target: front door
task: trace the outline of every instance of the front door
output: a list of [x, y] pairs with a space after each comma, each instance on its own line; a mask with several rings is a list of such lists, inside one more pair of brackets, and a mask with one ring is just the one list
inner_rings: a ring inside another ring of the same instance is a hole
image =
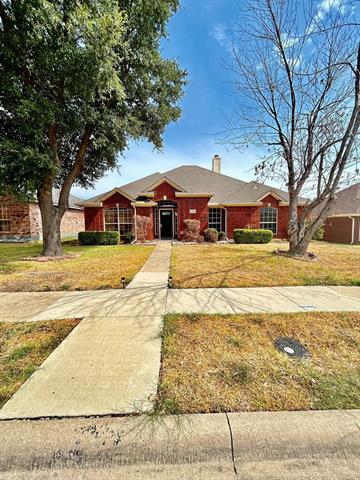
[[163, 238], [173, 238], [173, 211], [171, 210], [160, 210], [160, 237]]

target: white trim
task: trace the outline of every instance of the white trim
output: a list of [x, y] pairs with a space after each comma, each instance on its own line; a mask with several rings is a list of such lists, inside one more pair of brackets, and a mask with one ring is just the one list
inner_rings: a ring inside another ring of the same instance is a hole
[[175, 192], [175, 196], [180, 198], [189, 197], [199, 198], [203, 197], [208, 198], [213, 196], [215, 194], [211, 193], [198, 193], [180, 192]]
[[261, 206], [265, 205], [261, 202], [251, 202], [247, 203], [224, 203], [223, 205], [227, 207], [247, 206]]
[[346, 213], [342, 214], [336, 214], [330, 215], [326, 218], [332, 218], [336, 217], [334, 218], [345, 217], [360, 217], [360, 214], [353, 214], [349, 213]]
[[151, 198], [155, 197], [154, 196], [154, 192], [144, 191], [145, 192], [141, 192], [137, 195], [140, 196], [145, 196]]
[[136, 201], [131, 203], [132, 206], [141, 207], [153, 207], [157, 205], [157, 203], [155, 202], [149, 201], [151, 202], [140, 201]]

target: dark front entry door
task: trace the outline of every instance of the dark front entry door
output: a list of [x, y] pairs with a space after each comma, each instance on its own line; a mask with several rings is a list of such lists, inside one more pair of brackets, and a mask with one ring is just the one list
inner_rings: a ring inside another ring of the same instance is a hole
[[173, 236], [173, 211], [171, 210], [160, 210], [160, 226], [161, 238], [172, 238]]

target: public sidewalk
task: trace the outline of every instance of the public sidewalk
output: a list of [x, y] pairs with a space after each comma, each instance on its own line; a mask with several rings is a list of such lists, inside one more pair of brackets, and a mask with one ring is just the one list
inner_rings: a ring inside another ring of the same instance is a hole
[[164, 268], [169, 259], [170, 251], [163, 254], [163, 271], [148, 271], [148, 268], [155, 268], [155, 261], [160, 262], [160, 249], [154, 260], [150, 256], [149, 267], [145, 265], [125, 290], [103, 290], [75, 292], [7, 293], [0, 295], [0, 321], [30, 321], [69, 318], [161, 315], [165, 313], [222, 313], [226, 314], [263, 312], [276, 313], [314, 311], [360, 311], [360, 287], [342, 286], [335, 287], [315, 286], [276, 287], [176, 289], [167, 289], [168, 272]]
[[344, 411], [266, 412], [193, 415], [185, 415], [153, 419], [145, 417], [56, 419], [49, 421], [16, 421], [0, 422], [0, 435], [2, 439], [2, 450], [0, 461], [0, 477], [4, 480], [50, 480], [54, 479], [71, 480], [85, 479], [96, 480], [105, 478], [109, 480], [280, 480], [322, 480], [335, 479], [358, 480], [360, 468], [360, 410]]
[[[171, 252], [171, 244], [160, 244], [126, 290], [117, 290], [94, 292], [73, 292], [60, 298], [51, 306], [34, 316], [31, 320], [41, 320], [57, 318], [84, 318], [81, 322], [0, 410], [0, 419], [123, 414], [145, 411], [152, 407], [152, 401], [157, 390], [161, 351], [161, 324], [166, 305], [167, 282], [159, 278], [167, 278]], [[156, 269], [156, 273], [149, 274], [152, 269]]]

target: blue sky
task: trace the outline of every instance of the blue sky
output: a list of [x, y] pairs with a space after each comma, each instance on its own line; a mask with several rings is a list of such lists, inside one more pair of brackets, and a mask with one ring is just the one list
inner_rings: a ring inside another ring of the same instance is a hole
[[153, 151], [153, 147], [147, 143], [131, 144], [129, 150], [118, 160], [121, 166], [119, 172], [113, 171], [97, 183], [94, 190], [85, 191], [78, 188], [73, 188], [73, 193], [81, 197], [86, 198], [137, 179], [157, 171], [162, 172], [183, 164], [193, 164], [210, 168], [213, 155], [218, 153], [222, 158], [222, 172], [246, 180], [253, 180], [253, 169], [256, 159], [255, 152], [250, 150], [245, 153], [227, 150], [225, 146], [218, 144], [216, 134], [226, 127], [225, 113], [231, 111], [232, 101], [232, 88], [229, 81], [231, 73], [223, 67], [231, 59], [229, 31], [241, 14], [241, 0], [183, 0], [181, 9], [171, 20], [169, 26], [169, 38], [162, 43], [163, 56], [177, 59], [178, 63], [188, 71], [188, 83], [185, 94], [181, 102], [183, 112], [179, 122], [168, 125], [164, 139], [164, 150], [160, 153]]

